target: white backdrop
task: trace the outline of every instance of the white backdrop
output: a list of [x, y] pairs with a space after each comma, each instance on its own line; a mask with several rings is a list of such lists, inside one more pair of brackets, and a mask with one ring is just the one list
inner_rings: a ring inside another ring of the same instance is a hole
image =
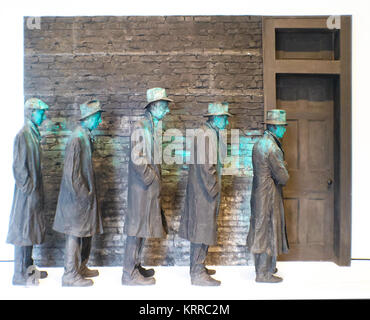
[[13, 256], [13, 248], [5, 243], [14, 187], [14, 182], [12, 174], [12, 153], [14, 136], [21, 127], [23, 122], [23, 16], [49, 16], [102, 15], [330, 15], [353, 14], [353, 99], [352, 103], [353, 151], [352, 248], [352, 258], [370, 258], [370, 216], [367, 202], [370, 198], [370, 169], [370, 140], [367, 136], [370, 118], [370, 110], [368, 80], [370, 68], [369, 58], [370, 48], [370, 1], [332, 1], [312, 0], [308, 2], [309, 6], [304, 7], [300, 1], [265, 1], [261, 0], [253, 2], [249, 1], [201, 1], [189, 0], [182, 4], [174, 1], [109, 1], [75, 1], [67, 0], [56, 2], [36, 0], [29, 1], [13, 1], [2, 7], [0, 15], [0, 31], [2, 44], [0, 55], [0, 90], [2, 99], [0, 133], [0, 173], [0, 260], [11, 260]]

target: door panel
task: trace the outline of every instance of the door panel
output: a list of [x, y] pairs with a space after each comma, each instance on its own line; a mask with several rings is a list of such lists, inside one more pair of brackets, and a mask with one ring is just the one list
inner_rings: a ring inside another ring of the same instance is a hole
[[313, 120], [308, 122], [308, 133], [309, 131], [308, 140], [308, 146], [309, 150], [308, 159], [308, 166], [310, 170], [314, 170], [327, 169], [330, 167], [328, 151], [324, 149], [329, 145], [328, 138], [328, 128], [327, 124], [325, 120]]
[[285, 199], [285, 215], [286, 219], [287, 231], [289, 235], [289, 243], [292, 244], [297, 244], [298, 242], [298, 227], [299, 223], [298, 219], [299, 219], [298, 215], [299, 209], [299, 199]]
[[306, 238], [308, 244], [314, 244], [325, 245], [325, 216], [327, 208], [327, 203], [326, 199], [318, 199], [312, 198], [314, 199], [308, 199], [307, 203], [309, 212], [308, 213], [308, 219], [309, 223], [307, 233], [307, 240]]
[[333, 154], [334, 150], [333, 119], [334, 106], [333, 97], [333, 78], [326, 76], [296, 75], [286, 76], [277, 77], [277, 107], [286, 110], [288, 126], [287, 131], [282, 141], [289, 172], [290, 178], [283, 191], [288, 237], [290, 248], [289, 254], [279, 256], [279, 260], [331, 260], [333, 256], [334, 190], [333, 183], [328, 185], [328, 181], [333, 180], [334, 172]]
[[298, 136], [299, 129], [299, 125], [298, 121], [288, 121], [287, 131], [285, 136], [284, 139], [284, 143], [289, 146], [289, 152], [285, 152], [285, 159], [289, 165], [290, 170], [291, 169], [299, 169], [299, 159], [298, 155], [299, 145], [299, 134]]

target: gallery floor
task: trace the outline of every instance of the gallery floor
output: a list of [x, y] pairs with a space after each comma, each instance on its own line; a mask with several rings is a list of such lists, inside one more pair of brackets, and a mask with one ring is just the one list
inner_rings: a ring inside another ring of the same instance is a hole
[[188, 267], [155, 267], [157, 284], [149, 287], [132, 287], [122, 286], [120, 282], [122, 272], [120, 267], [99, 267], [100, 276], [94, 279], [94, 286], [87, 288], [66, 288], [61, 286], [61, 277], [63, 273], [63, 268], [46, 268], [49, 274], [47, 279], [41, 280], [39, 287], [16, 287], [11, 285], [13, 262], [0, 262], [0, 299], [121, 299], [125, 300], [136, 299], [150, 300], [154, 299], [161, 300], [203, 299], [216, 300], [224, 299], [231, 300], [250, 300], [317, 299], [370, 299], [370, 260], [353, 260], [350, 267], [340, 267], [330, 262], [278, 262], [278, 275], [284, 278], [283, 282], [276, 284], [255, 283], [254, 266], [242, 266], [230, 267], [220, 266], [214, 267], [217, 271], [216, 278], [222, 281], [222, 285], [218, 287], [203, 287], [191, 286], [188, 274]]

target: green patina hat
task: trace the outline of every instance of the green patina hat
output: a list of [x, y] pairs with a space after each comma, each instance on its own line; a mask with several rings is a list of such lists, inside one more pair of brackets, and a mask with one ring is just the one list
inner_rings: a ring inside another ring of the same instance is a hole
[[31, 98], [27, 100], [26, 99], [25, 106], [24, 104], [25, 109], [45, 110], [48, 110], [49, 108], [49, 107], [46, 103], [41, 100], [37, 98]]
[[218, 102], [214, 103], [209, 103], [208, 108], [208, 113], [203, 116], [219, 116], [224, 115], [231, 116], [233, 115], [228, 112], [229, 104], [226, 102], [221, 102], [223, 103]]
[[154, 102], [162, 100], [170, 102], [173, 102], [173, 100], [168, 98], [166, 92], [167, 91], [163, 88], [152, 88], [147, 90], [147, 104], [145, 105], [145, 109], [150, 104]]
[[264, 124], [281, 125], [287, 125], [286, 118], [286, 111], [281, 109], [273, 109], [267, 111], [266, 120], [265, 122], [261, 122]]
[[83, 120], [92, 115], [98, 112], [103, 112], [105, 111], [101, 109], [101, 105], [99, 100], [93, 99], [94, 100], [89, 100], [80, 105], [81, 116], [80, 120]]

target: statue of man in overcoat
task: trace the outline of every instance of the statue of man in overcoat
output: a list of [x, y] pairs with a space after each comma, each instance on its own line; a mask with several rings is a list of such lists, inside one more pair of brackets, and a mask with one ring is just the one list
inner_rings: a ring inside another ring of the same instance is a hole
[[276, 260], [277, 256], [283, 253], [287, 253], [289, 248], [285, 222], [282, 189], [289, 179], [288, 171], [284, 159], [284, 152], [280, 140], [285, 134], [287, 125], [286, 118], [286, 111], [275, 109], [267, 112], [266, 122], [267, 128], [263, 136], [253, 147], [252, 155], [253, 169], [253, 181], [251, 199], [251, 207], [250, 228], [247, 239], [247, 244], [250, 250], [254, 255], [256, 276], [256, 282], [263, 282], [274, 283], [281, 282], [283, 278], [273, 275], [277, 272], [276, 265]]
[[45, 226], [43, 214], [44, 202], [43, 180], [41, 168], [41, 148], [40, 144], [41, 138], [39, 127], [46, 118], [45, 113], [49, 108], [48, 105], [41, 100], [36, 98], [30, 98], [25, 103], [25, 124], [15, 138], [13, 154], [13, 172], [15, 180], [15, 188], [7, 238], [7, 243], [14, 244], [14, 275], [12, 281], [13, 285], [17, 285], [38, 284], [38, 279], [33, 279], [33, 283], [28, 283], [32, 272], [37, 273], [39, 278], [47, 278], [47, 272], [29, 269], [34, 263], [32, 257], [33, 246], [43, 242], [45, 233]]
[[92, 159], [94, 138], [92, 132], [102, 122], [101, 115], [102, 111], [99, 100], [90, 100], [80, 105], [81, 117], [80, 122], [71, 135], [66, 146], [64, 165], [53, 229], [66, 235], [65, 251], [64, 256], [64, 273], [62, 279], [62, 286], [89, 286], [93, 285], [93, 281], [89, 278], [99, 276], [98, 270], [92, 270], [87, 267], [88, 260], [90, 255], [92, 238], [94, 235], [103, 233], [102, 221], [97, 195], [95, 178]]
[[[228, 119], [231, 115], [228, 111], [228, 103], [210, 103], [208, 107], [208, 113], [204, 115], [208, 117], [208, 121], [200, 128], [199, 134], [195, 134], [194, 147], [192, 150], [194, 153], [193, 164], [189, 164], [189, 170], [185, 206], [181, 219], [179, 231], [179, 236], [190, 241], [190, 275], [192, 285], [207, 286], [218, 286], [222, 283], [210, 276], [216, 272], [205, 267], [205, 262], [209, 246], [217, 244], [217, 219], [220, 207], [221, 191], [221, 182], [222, 166], [220, 152], [221, 148], [226, 148], [226, 142], [222, 141], [220, 136], [220, 132], [225, 129], [228, 124]], [[200, 137], [204, 131], [206, 137]], [[204, 145], [199, 142], [204, 140]], [[208, 137], [207, 141], [202, 138]]]
[[131, 155], [129, 163], [128, 192], [128, 210], [125, 218], [124, 233], [127, 235], [125, 245], [123, 263], [123, 272], [121, 281], [123, 285], [151, 285], [155, 284], [154, 269], [147, 269], [141, 266], [141, 256], [146, 238], [162, 238], [166, 236], [167, 230], [166, 220], [161, 207], [161, 168], [160, 163], [162, 158], [161, 147], [161, 142], [158, 135], [161, 121], [169, 111], [169, 102], [174, 101], [167, 97], [165, 89], [161, 88], [152, 88], [147, 91], [147, 102], [145, 106], [145, 114], [143, 119], [136, 122], [133, 127], [133, 131], [131, 137]]

